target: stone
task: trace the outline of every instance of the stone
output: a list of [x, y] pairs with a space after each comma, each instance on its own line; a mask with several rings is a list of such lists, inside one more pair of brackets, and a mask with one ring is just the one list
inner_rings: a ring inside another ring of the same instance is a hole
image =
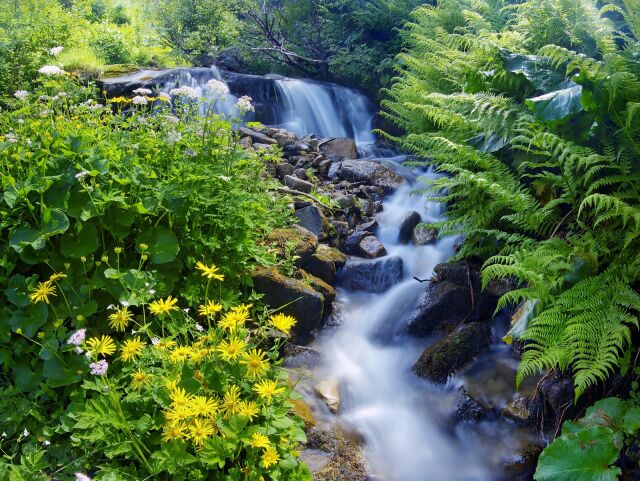
[[378, 228], [378, 224], [377, 220], [374, 219], [370, 221], [356, 226], [356, 230], [374, 233], [377, 228]]
[[[543, 449], [541, 445], [533, 443], [524, 447], [519, 451], [518, 455], [507, 460], [505, 460], [503, 467], [504, 474], [509, 481], [531, 481], [535, 472], [539, 457]], [[632, 478], [634, 481], [640, 478]]]
[[415, 245], [420, 246], [427, 245], [435, 243], [438, 237], [438, 230], [423, 224], [416, 226], [412, 233], [412, 240]]
[[340, 177], [344, 180], [352, 182], [363, 182], [381, 188], [387, 193], [391, 193], [406, 182], [405, 179], [384, 165], [379, 162], [363, 160], [344, 160], [340, 170]]
[[487, 323], [476, 322], [465, 325], [460, 329], [452, 333], [437, 343], [427, 348], [413, 367], [413, 372], [420, 377], [424, 378], [436, 383], [445, 383], [450, 376], [490, 345], [491, 339], [491, 329]]
[[322, 244], [320, 244], [317, 250], [306, 262], [302, 267], [311, 274], [321, 279], [329, 284], [335, 283], [337, 270], [346, 263], [347, 256], [336, 249]]
[[[360, 444], [352, 433], [346, 434], [338, 427], [334, 427], [329, 430], [320, 429], [316, 427], [307, 432], [307, 442], [306, 449], [301, 452], [301, 457], [308, 465], [314, 481], [375, 481], [369, 473]], [[313, 450], [310, 456], [304, 452], [309, 450]], [[325, 462], [328, 455], [329, 462]]]
[[334, 139], [322, 141], [319, 145], [320, 152], [328, 157], [333, 156], [341, 160], [344, 159], [354, 159], [358, 156], [356, 143], [353, 139], [345, 138], [334, 138]]
[[360, 251], [359, 244], [365, 237], [373, 235], [369, 232], [363, 231], [355, 231], [350, 234], [342, 241], [341, 246], [341, 250], [347, 254], [352, 255], [359, 255]]
[[431, 282], [422, 296], [416, 309], [408, 321], [409, 333], [417, 337], [429, 336], [435, 333], [449, 332], [471, 315], [473, 311], [469, 289], [447, 281]]
[[348, 260], [338, 274], [338, 282], [344, 287], [351, 290], [358, 290], [377, 293], [384, 292], [392, 286], [402, 280], [403, 274], [403, 262], [401, 257], [395, 256], [378, 259], [374, 261], [366, 260], [356, 260], [352, 259]]
[[370, 258], [376, 258], [381, 257], [386, 255], [386, 250], [382, 243], [373, 235], [370, 235], [363, 238], [358, 244], [359, 252], [363, 257]]
[[313, 184], [307, 181], [302, 180], [296, 177], [287, 174], [284, 178], [284, 184], [288, 187], [294, 190], [305, 193], [311, 193], [313, 188]]
[[261, 132], [257, 132], [251, 129], [243, 127], [240, 127], [239, 130], [241, 135], [250, 137], [254, 143], [265, 144], [271, 144], [269, 145], [277, 144], [277, 140], [269, 137]]
[[415, 211], [408, 212], [402, 219], [401, 218], [398, 238], [398, 242], [402, 244], [406, 244], [411, 241], [413, 232], [416, 227], [421, 221], [421, 217], [419, 213]]
[[298, 257], [297, 263], [302, 264], [312, 256], [316, 251], [318, 247], [318, 240], [317, 236], [308, 230], [298, 225], [295, 225], [290, 228], [275, 229], [267, 235], [265, 242], [275, 247], [278, 258], [284, 258], [289, 250], [292, 255]]
[[318, 174], [319, 176], [324, 178], [328, 177], [329, 172], [332, 165], [332, 161], [328, 159], [323, 159], [318, 163], [317, 168]]
[[294, 134], [289, 133], [275, 132], [273, 135], [273, 137], [277, 142], [280, 147], [284, 147], [295, 143], [296, 142], [296, 138]]
[[340, 397], [338, 384], [336, 380], [325, 380], [317, 384], [314, 388], [316, 392], [324, 401], [332, 412], [336, 414], [338, 411], [340, 403]]
[[253, 144], [251, 137], [243, 137], [239, 140], [239, 144], [245, 148], [246, 149], [252, 146], [252, 142]]
[[353, 206], [354, 205], [354, 201], [353, 196], [341, 194], [340, 194], [333, 197], [332, 196], [332, 200], [339, 208], [343, 209], [347, 209]]
[[314, 417], [311, 409], [309, 405], [302, 399], [292, 399], [288, 401], [292, 404], [291, 412], [300, 418], [304, 423], [306, 429], [311, 429], [316, 425], [316, 421]]
[[282, 163], [281, 163], [276, 166], [276, 170], [280, 178], [284, 178], [286, 176], [292, 176], [295, 170], [294, 166], [288, 163], [284, 162]]
[[300, 271], [302, 280], [316, 291], [322, 294], [325, 302], [324, 303], [323, 317], [329, 314], [336, 296], [336, 292], [333, 287], [323, 280], [303, 270]]
[[347, 222], [343, 221], [334, 221], [336, 220], [332, 221], [332, 225], [339, 237], [344, 237], [348, 235], [349, 227]]
[[527, 427], [532, 427], [535, 421], [535, 417], [532, 412], [532, 400], [526, 396], [518, 395], [515, 399], [507, 404], [502, 410], [502, 415], [507, 418], [515, 422], [519, 425]]
[[294, 216], [299, 220], [298, 224], [308, 230], [319, 238], [323, 238], [323, 227], [326, 221], [320, 209], [314, 205], [310, 205], [294, 212]]
[[264, 150], [271, 149], [272, 145], [270, 144], [257, 143], [253, 143], [253, 146], [254, 150]]
[[[283, 146], [283, 152], [288, 153], [295, 154], [304, 153], [308, 152], [310, 148], [308, 144], [298, 141], [294, 141]], [[306, 155], [305, 158], [306, 160]]]
[[301, 280], [288, 277], [278, 272], [275, 267], [269, 268], [258, 268], [252, 272], [253, 286], [256, 292], [263, 295], [262, 301], [272, 309], [280, 309], [283, 313], [293, 316], [297, 321], [292, 331], [295, 341], [300, 344], [306, 344], [311, 340], [313, 331], [319, 327], [322, 319], [325, 301], [323, 295]]
[[453, 414], [454, 419], [459, 422], [465, 421], [468, 422], [477, 422], [486, 417], [487, 414], [484, 408], [475, 399], [474, 400], [464, 388], [461, 388], [461, 398], [456, 403], [455, 410]]
[[339, 177], [342, 164], [342, 162], [334, 162], [332, 161], [327, 174], [327, 178], [333, 180], [338, 178]]
[[294, 170], [294, 174], [293, 175], [302, 180], [308, 180], [307, 170], [300, 168], [298, 168]]

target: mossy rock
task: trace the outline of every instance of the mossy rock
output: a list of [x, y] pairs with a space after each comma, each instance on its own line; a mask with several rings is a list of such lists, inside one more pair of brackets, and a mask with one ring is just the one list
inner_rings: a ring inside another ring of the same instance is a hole
[[336, 279], [337, 270], [346, 264], [348, 257], [337, 249], [321, 244], [314, 254], [306, 261], [302, 267], [311, 274], [329, 284], [334, 284]]
[[335, 299], [336, 295], [336, 292], [334, 288], [323, 280], [319, 278], [312, 275], [304, 270], [300, 270], [301, 280], [323, 295], [325, 302], [325, 315], [330, 311], [331, 305]]
[[101, 76], [104, 78], [114, 78], [133, 73], [138, 72], [144, 68], [134, 64], [113, 64], [101, 67]]
[[299, 257], [295, 264], [301, 265], [309, 259], [316, 251], [318, 247], [318, 238], [314, 234], [300, 226], [295, 225], [290, 228], [275, 229], [266, 237], [265, 242], [271, 245], [276, 249], [276, 253], [279, 258], [285, 258], [289, 249], [292, 255]]
[[289, 400], [292, 406], [291, 412], [298, 416], [304, 423], [306, 429], [310, 429], [316, 426], [316, 421], [314, 417], [311, 409], [309, 405], [304, 400], [300, 399]]

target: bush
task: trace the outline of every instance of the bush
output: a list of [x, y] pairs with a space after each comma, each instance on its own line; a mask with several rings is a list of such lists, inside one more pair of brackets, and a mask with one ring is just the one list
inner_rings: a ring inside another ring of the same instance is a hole
[[93, 29], [89, 43], [98, 56], [107, 64], [122, 64], [130, 62], [132, 56], [130, 48], [123, 34], [118, 28], [107, 25], [101, 25]]

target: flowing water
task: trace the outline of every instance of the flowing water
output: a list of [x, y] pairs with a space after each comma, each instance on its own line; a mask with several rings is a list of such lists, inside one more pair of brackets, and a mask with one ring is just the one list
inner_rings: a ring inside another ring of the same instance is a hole
[[[375, 138], [372, 133], [372, 105], [364, 96], [352, 90], [335, 85], [273, 76], [232, 78], [227, 78], [233, 94], [215, 104], [219, 112], [232, 115], [236, 98], [241, 95], [252, 95], [257, 106], [255, 118], [267, 124], [278, 125], [302, 135], [314, 133], [319, 136], [353, 137], [367, 157], [384, 156], [381, 160], [407, 178], [409, 182], [384, 201], [383, 211], [377, 215], [379, 226], [376, 234], [391, 256], [400, 256], [404, 264], [404, 279], [383, 293], [350, 292], [338, 286], [336, 308], [339, 325], [320, 334], [314, 345], [321, 354], [321, 359], [300, 382], [299, 389], [306, 395], [319, 422], [329, 425], [339, 425], [355, 431], [363, 438], [370, 472], [378, 479], [386, 481], [496, 481], [502, 478], [497, 467], [517, 455], [519, 449], [536, 440], [525, 430], [519, 429], [494, 415], [479, 423], [452, 424], [451, 417], [460, 394], [457, 388], [463, 384], [486, 405], [497, 410], [512, 399], [515, 362], [508, 347], [497, 343], [474, 364], [458, 375], [445, 386], [438, 386], [419, 379], [411, 373], [411, 368], [424, 348], [435, 340], [415, 339], [405, 334], [403, 323], [415, 307], [426, 286], [413, 278], [429, 279], [435, 265], [448, 259], [453, 253], [454, 239], [448, 238], [427, 246], [402, 245], [398, 243], [399, 222], [408, 211], [419, 211], [424, 222], [436, 221], [443, 216], [441, 205], [413, 194], [420, 174], [426, 181], [434, 175], [402, 167], [403, 156], [373, 148]], [[189, 69], [174, 75], [164, 85], [165, 91], [180, 85], [189, 85], [208, 96], [203, 87], [209, 78], [223, 78], [216, 69]], [[335, 379], [339, 384], [342, 399], [339, 416], [335, 416], [314, 396], [313, 387], [317, 380]], [[494, 337], [498, 340], [504, 333], [506, 325], [495, 322]], [[291, 366], [301, 366], [303, 361], [289, 360]]]

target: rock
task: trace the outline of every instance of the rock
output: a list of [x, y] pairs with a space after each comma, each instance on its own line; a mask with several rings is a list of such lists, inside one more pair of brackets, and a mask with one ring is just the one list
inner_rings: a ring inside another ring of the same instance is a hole
[[474, 399], [470, 396], [463, 387], [461, 390], [462, 397], [456, 402], [456, 408], [453, 415], [455, 420], [459, 422], [461, 421], [476, 422], [484, 418], [487, 414], [484, 408]]
[[377, 228], [378, 228], [378, 224], [377, 220], [374, 219], [370, 221], [362, 224], [359, 224], [356, 228], [356, 230], [361, 231], [367, 232], [374, 233]]
[[347, 254], [352, 255], [359, 255], [360, 251], [359, 244], [365, 237], [373, 235], [371, 233], [364, 231], [355, 231], [350, 234], [344, 239], [341, 244], [341, 250]]
[[280, 147], [285, 147], [292, 144], [296, 143], [296, 138], [294, 134], [281, 132], [274, 132], [273, 137], [277, 142]]
[[272, 145], [273, 144], [254, 143], [253, 142], [253, 146], [254, 150], [264, 150], [271, 149]]
[[373, 235], [370, 235], [363, 238], [358, 245], [359, 252], [363, 257], [370, 258], [376, 258], [380, 257], [385, 256], [387, 252], [385, 248], [379, 240]]
[[280, 178], [284, 178], [284, 177], [293, 175], [293, 174], [295, 170], [294, 166], [288, 163], [284, 162], [279, 164], [276, 167], [277, 172]]
[[464, 326], [459, 330], [450, 334], [442, 340], [425, 350], [413, 368], [415, 374], [436, 383], [445, 383], [449, 377], [460, 368], [470, 361], [489, 345], [491, 341], [491, 329], [486, 323], [475, 322]]
[[317, 250], [306, 262], [303, 267], [306, 271], [330, 284], [334, 284], [336, 277], [337, 269], [343, 266], [348, 257], [336, 249], [320, 244]]
[[326, 221], [320, 209], [314, 205], [310, 205], [294, 212], [294, 216], [299, 220], [298, 224], [314, 234], [319, 238], [323, 238], [323, 227]]
[[354, 197], [349, 195], [340, 194], [333, 197], [332, 196], [332, 201], [336, 204], [337, 204], [339, 208], [343, 209], [347, 209], [354, 206]]
[[480, 274], [475, 270], [471, 268], [463, 261], [458, 262], [444, 263], [439, 264], [434, 267], [434, 273], [438, 281], [447, 281], [460, 286], [469, 287], [469, 280], [471, 280], [471, 284], [478, 290], [481, 285]]
[[269, 268], [260, 268], [253, 271], [252, 276], [254, 288], [258, 293], [263, 294], [263, 302], [272, 308], [279, 309], [283, 312], [296, 318], [297, 322], [293, 329], [293, 334], [296, 342], [303, 344], [310, 342], [314, 330], [319, 327], [324, 309], [325, 301], [323, 295], [302, 281], [282, 275], [274, 267]]
[[294, 176], [302, 180], [308, 180], [307, 170], [300, 168], [294, 170]]
[[[320, 430], [317, 426], [307, 433], [307, 447], [301, 454], [302, 459], [308, 460], [308, 454], [305, 458], [305, 451], [313, 450], [309, 468], [313, 470], [313, 481], [374, 481], [368, 472], [361, 447], [353, 436], [348, 436], [336, 428], [329, 431]], [[330, 462], [326, 462], [325, 455], [329, 456]]]
[[246, 149], [252, 146], [252, 141], [251, 137], [243, 137], [239, 140], [239, 144], [245, 148]]
[[382, 188], [385, 192], [390, 193], [406, 182], [404, 178], [379, 162], [362, 160], [346, 160], [341, 163], [340, 177], [345, 180], [352, 182], [364, 182], [368, 184]]
[[502, 415], [505, 417], [514, 421], [521, 426], [532, 427], [535, 421], [535, 417], [532, 412], [532, 400], [526, 396], [518, 395], [515, 400], [508, 403], [502, 410]]
[[318, 174], [321, 177], [328, 177], [329, 172], [332, 165], [332, 161], [328, 159], [324, 159], [319, 162], [317, 166]]
[[336, 296], [336, 292], [333, 287], [321, 279], [303, 270], [301, 272], [301, 277], [302, 281], [309, 285], [323, 296], [325, 302], [324, 303], [323, 317], [329, 314]]
[[316, 235], [297, 224], [290, 228], [278, 229], [273, 230], [265, 239], [266, 244], [271, 244], [276, 248], [278, 257], [283, 258], [290, 249], [291, 254], [299, 258], [297, 263], [301, 265], [309, 259], [318, 247], [318, 239]]
[[383, 258], [373, 261], [348, 260], [338, 275], [338, 279], [341, 285], [348, 289], [379, 293], [385, 291], [395, 284], [402, 280], [403, 274], [403, 262], [401, 257], [395, 256]]
[[304, 423], [306, 429], [312, 428], [316, 425], [316, 421], [314, 417], [310, 407], [304, 400], [300, 399], [291, 399], [289, 402], [293, 405], [291, 412], [298, 416]]
[[543, 447], [538, 444], [532, 444], [525, 447], [519, 452], [517, 456], [504, 462], [504, 474], [509, 481], [528, 481], [532, 480], [537, 465], [538, 459], [543, 449]]
[[426, 225], [417, 225], [413, 231], [412, 236], [412, 240], [414, 244], [419, 246], [428, 245], [433, 243], [437, 240], [438, 236], [438, 230], [434, 228], [429, 227]]
[[413, 232], [416, 227], [421, 221], [421, 217], [419, 213], [415, 211], [411, 211], [404, 216], [401, 221], [399, 230], [398, 241], [399, 243], [406, 244], [411, 241]]
[[294, 190], [305, 193], [311, 193], [313, 188], [313, 184], [290, 175], [286, 175], [284, 178], [284, 184], [288, 187]]
[[422, 297], [416, 309], [409, 319], [408, 324], [410, 334], [421, 337], [440, 332], [449, 332], [472, 314], [472, 307], [469, 289], [460, 286], [447, 281], [431, 282]]
[[274, 139], [269, 137], [263, 133], [254, 131], [254, 130], [243, 127], [240, 127], [239, 130], [243, 136], [247, 136], [251, 138], [254, 144], [258, 143], [261, 144], [266, 144], [270, 145], [277, 144], [277, 141]]
[[353, 159], [357, 158], [357, 147], [355, 142], [353, 139], [343, 138], [334, 138], [336, 139], [326, 140], [319, 144], [319, 148], [322, 153], [323, 154], [328, 157], [333, 156], [340, 159]]
[[283, 148], [284, 153], [295, 154], [304, 153], [308, 152], [310, 148], [308, 144], [299, 141], [295, 141], [286, 144]]
[[342, 162], [332, 162], [329, 168], [329, 170], [327, 174], [327, 178], [332, 179], [330, 180], [336, 179], [339, 177], [342, 164]]
[[326, 380], [319, 383], [315, 386], [315, 390], [318, 395], [323, 399], [329, 408], [334, 414], [338, 412], [339, 407], [340, 403], [340, 397], [338, 385], [337, 381], [333, 380]]
[[347, 236], [349, 229], [348, 223], [343, 221], [332, 221], [332, 225], [335, 231], [338, 235], [339, 237], [343, 237]]

